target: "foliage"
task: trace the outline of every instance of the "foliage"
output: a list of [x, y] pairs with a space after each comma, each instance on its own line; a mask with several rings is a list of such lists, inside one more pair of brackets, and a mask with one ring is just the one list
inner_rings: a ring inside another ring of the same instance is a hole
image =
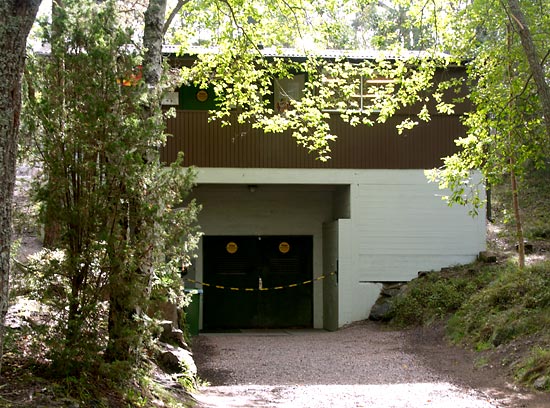
[[550, 318], [550, 263], [545, 262], [529, 266], [522, 270], [511, 264], [505, 265], [491, 284], [472, 296], [449, 321], [448, 330], [449, 336], [455, 341], [470, 344], [478, 350], [486, 350], [511, 344], [521, 344], [531, 338], [532, 349], [529, 355], [521, 356], [513, 368], [519, 381], [532, 385], [536, 379], [548, 377], [550, 368], [548, 353]]
[[[403, 53], [403, 47], [393, 47], [391, 52], [380, 53], [380, 58], [362, 62], [353, 57], [354, 53], [335, 53], [334, 57], [326, 58], [326, 50], [335, 47], [352, 47], [356, 45], [351, 36], [351, 15], [357, 11], [358, 4], [353, 1], [340, 2], [325, 0], [315, 3], [296, 1], [247, 2], [202, 0], [188, 3], [182, 8], [180, 19], [182, 25], [172, 37], [172, 41], [179, 45], [181, 54], [197, 56], [193, 66], [183, 66], [181, 78], [184, 85], [193, 85], [214, 90], [217, 100], [216, 109], [211, 112], [212, 116], [228, 126], [232, 121], [248, 122], [268, 133], [290, 132], [297, 142], [322, 160], [330, 159], [330, 146], [336, 139], [327, 121], [333, 115], [338, 115], [353, 125], [371, 125], [377, 122], [384, 122], [390, 117], [407, 109], [407, 113], [398, 128], [400, 133], [422, 121], [429, 121], [430, 114], [451, 113], [456, 95], [451, 91], [457, 86], [434, 85], [434, 76], [437, 68], [446, 68], [449, 62], [442, 53]], [[288, 92], [280, 82], [303, 74], [305, 85], [298, 95]], [[276, 109], [275, 90], [281, 88], [288, 108], [281, 111]], [[198, 6], [202, 13], [196, 12]]]
[[[441, 30], [442, 42], [455, 57], [467, 62], [470, 93], [469, 97], [473, 108], [464, 118], [468, 135], [455, 141], [460, 148], [458, 153], [444, 159], [444, 166], [428, 173], [429, 180], [438, 182], [441, 188], [450, 188], [451, 194], [446, 197], [449, 203], [470, 204], [475, 212], [484, 205], [483, 189], [471, 189], [469, 176], [473, 170], [479, 170], [490, 185], [496, 185], [509, 175], [514, 186], [517, 178], [520, 182], [529, 164], [539, 168], [543, 167], [550, 148], [543, 118], [543, 100], [533, 78], [533, 72], [529, 54], [525, 47], [517, 17], [513, 16], [507, 3], [490, 0], [472, 0], [457, 8], [452, 2], [445, 12], [452, 17], [447, 28]], [[548, 50], [548, 16], [544, 11], [548, 6], [546, 1], [533, 3], [522, 2], [521, 7], [533, 36], [535, 50]], [[518, 227], [518, 240], [522, 243], [521, 219], [515, 195], [515, 222]], [[538, 56], [542, 65], [547, 64], [546, 57]], [[518, 187], [512, 187], [515, 192], [519, 192]]]
[[550, 264], [542, 263], [527, 267], [520, 272], [514, 265], [507, 265], [493, 282], [478, 293], [473, 295], [450, 321], [449, 328], [451, 336], [456, 339], [466, 339], [474, 344], [487, 343], [496, 346], [511, 341], [519, 336], [524, 336], [540, 332], [544, 332], [550, 323], [550, 290]]
[[357, 33], [355, 40], [357, 45], [363, 48], [389, 49], [398, 46], [411, 50], [424, 50], [435, 45], [438, 27], [431, 23], [434, 14], [440, 10], [435, 6], [433, 10], [428, 7], [423, 7], [417, 2], [395, 0], [382, 2], [366, 1], [360, 1], [352, 24]]
[[[400, 325], [429, 324], [437, 319], [447, 319], [447, 334], [454, 342], [468, 345], [478, 351], [485, 351], [504, 347], [516, 350], [525, 348], [522, 344], [526, 344], [530, 352], [517, 355], [513, 361], [508, 360], [518, 381], [531, 385], [537, 380], [543, 381], [549, 377], [550, 370], [548, 346], [550, 342], [550, 262], [544, 262], [532, 265], [520, 270], [512, 262], [503, 264], [487, 265], [475, 270], [470, 267], [454, 269], [450, 272], [432, 273], [410, 282], [403, 294], [397, 297], [394, 304], [392, 324]], [[487, 361], [489, 357], [485, 353], [481, 360]], [[504, 352], [505, 356], [511, 357], [510, 353]]]
[[[43, 214], [54, 213], [60, 229], [58, 248], [46, 252], [30, 266], [42, 290], [35, 293], [40, 300], [50, 304], [57, 312], [54, 330], [56, 336], [50, 336], [51, 356], [58, 367], [73, 376], [85, 367], [84, 361], [97, 362], [99, 355], [109, 349], [114, 337], [125, 340], [125, 355], [110, 356], [121, 360], [140, 361], [149, 319], [144, 315], [151, 293], [179, 303], [184, 299], [179, 275], [182, 265], [187, 264], [199, 238], [193, 225], [198, 208], [194, 203], [183, 206], [183, 201], [192, 184], [193, 171], [181, 167], [182, 158], [168, 168], [159, 163], [158, 148], [164, 141], [162, 113], [158, 101], [151, 100], [146, 86], [133, 74], [141, 61], [141, 48], [132, 43], [132, 32], [120, 25], [114, 2], [65, 1], [53, 23], [42, 24], [44, 39], [52, 45], [49, 58], [38, 56], [29, 60], [28, 77], [31, 94], [26, 111], [28, 127], [36, 136], [36, 148], [43, 160], [44, 177], [38, 189], [37, 200], [42, 204]], [[129, 79], [132, 86], [124, 86]]]
[[467, 265], [462, 267], [457, 267], [446, 273], [433, 272], [408, 283], [403, 293], [397, 297], [393, 303], [392, 324], [403, 326], [418, 324], [425, 324], [435, 320], [445, 318], [455, 312], [475, 293], [490, 282], [494, 272], [488, 267], [480, 268], [474, 265]]
[[[240, 54], [214, 53], [197, 55], [198, 59], [192, 67], [184, 67], [181, 72], [184, 83], [214, 88], [218, 104], [211, 116], [227, 125], [231, 123], [235, 108], [238, 122], [251, 122], [253, 126], [269, 133], [291, 132], [298, 144], [315, 153], [322, 161], [330, 159], [330, 145], [338, 137], [331, 132], [328, 120], [334, 113], [352, 125], [371, 125], [382, 122], [409, 107], [415, 114], [408, 116], [397, 126], [399, 133], [414, 126], [420, 121], [428, 121], [433, 113], [452, 113], [454, 91], [447, 89], [443, 98], [442, 85], [434, 88], [433, 82], [437, 69], [448, 64], [445, 60], [427, 56], [420, 57], [403, 55], [390, 62], [382, 57], [377, 61], [350, 62], [343, 57], [333, 61], [311, 53], [302, 63], [283, 57], [272, 59], [260, 52], [256, 53], [243, 50]], [[293, 77], [299, 74], [305, 76], [305, 85], [300, 96], [288, 97], [290, 109], [280, 112], [275, 109], [273, 85], [275, 81]]]
[[544, 382], [541, 388], [550, 391], [550, 347], [545, 348], [537, 347], [532, 350], [531, 354], [527, 360], [518, 365], [516, 377], [523, 383], [528, 384], [532, 384], [539, 379], [543, 379]]

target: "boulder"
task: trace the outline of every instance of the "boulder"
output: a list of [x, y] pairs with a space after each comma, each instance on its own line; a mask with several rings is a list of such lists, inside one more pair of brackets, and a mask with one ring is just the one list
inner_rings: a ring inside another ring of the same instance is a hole
[[160, 365], [168, 372], [172, 373], [187, 372], [196, 377], [197, 369], [191, 352], [180, 347], [173, 346], [166, 343], [159, 342], [160, 350], [158, 360]]
[[548, 389], [546, 388], [550, 386], [550, 377], [546, 376], [541, 376], [534, 381], [533, 386], [536, 390], [542, 391]]
[[372, 307], [370, 312], [369, 319], [377, 321], [385, 321], [390, 319], [391, 317], [392, 308], [391, 297], [383, 296], [385, 297], [380, 297]]
[[481, 251], [478, 255], [478, 260], [485, 263], [496, 263], [497, 261], [497, 256], [493, 253], [489, 251]]
[[402, 291], [404, 286], [406, 285], [405, 283], [397, 282], [398, 283], [393, 283], [383, 284], [383, 286], [381, 292], [381, 296], [392, 297], [399, 295]]
[[183, 331], [180, 329], [174, 328], [171, 321], [162, 321], [161, 325], [163, 329], [160, 338], [160, 342], [168, 343], [172, 345], [177, 346], [190, 351], [189, 347], [185, 340]]

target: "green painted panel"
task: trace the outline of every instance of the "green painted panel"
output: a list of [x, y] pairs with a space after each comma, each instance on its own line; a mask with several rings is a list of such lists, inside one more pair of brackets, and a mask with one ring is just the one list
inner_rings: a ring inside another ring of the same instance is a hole
[[213, 88], [211, 87], [204, 89], [197, 86], [189, 85], [191, 86], [181, 86], [179, 92], [179, 108], [185, 110], [213, 110], [216, 108], [215, 93]]

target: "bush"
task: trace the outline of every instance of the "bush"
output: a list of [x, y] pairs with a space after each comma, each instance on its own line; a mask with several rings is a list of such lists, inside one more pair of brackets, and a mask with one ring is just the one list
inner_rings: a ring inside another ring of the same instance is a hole
[[482, 287], [490, 281], [493, 273], [491, 268], [477, 269], [470, 266], [458, 267], [449, 271], [439, 273], [435, 272], [411, 281], [402, 295], [397, 297], [393, 304], [393, 314], [392, 323], [402, 326], [427, 323], [445, 317], [459, 309], [463, 303]]
[[452, 339], [459, 341], [463, 339], [474, 344], [490, 342], [495, 347], [509, 342], [516, 338], [544, 331], [544, 327], [550, 327], [550, 263], [543, 263], [525, 268], [522, 272], [513, 265], [506, 265], [492, 283], [470, 297], [450, 320], [448, 326], [448, 331]]

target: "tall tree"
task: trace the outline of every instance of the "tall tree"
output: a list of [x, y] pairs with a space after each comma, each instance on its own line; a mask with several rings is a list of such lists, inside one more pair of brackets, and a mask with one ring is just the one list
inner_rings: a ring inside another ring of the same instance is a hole
[[492, 185], [500, 184], [506, 178], [510, 178], [512, 193], [512, 204], [519, 250], [519, 267], [524, 265], [523, 221], [519, 203], [522, 178], [528, 165], [538, 167], [543, 166], [550, 151], [548, 97], [549, 86], [544, 74], [548, 67], [548, 54], [542, 58], [539, 50], [550, 50], [547, 9], [550, 5], [547, 0], [535, 3], [512, 0], [505, 2], [489, 0], [474, 0], [466, 3], [463, 7], [447, 8], [448, 15], [452, 17], [446, 30], [441, 28], [442, 37], [446, 37], [445, 45], [461, 60], [467, 61], [472, 109], [463, 119], [469, 131], [467, 136], [456, 141], [462, 150], [451, 157], [445, 158], [445, 167], [431, 173], [431, 178], [439, 180], [441, 186], [452, 188], [448, 201], [480, 207], [484, 204], [478, 190], [472, 187], [469, 175], [472, 170], [481, 170], [484, 179]]
[[11, 216], [12, 212], [12, 202], [15, 180], [18, 135], [19, 131], [21, 103], [21, 80], [25, 62], [27, 37], [34, 22], [41, 0], [7, 0], [0, 3], [0, 368], [1, 364], [4, 330], [4, 325], [9, 299], [10, 259], [10, 253], [12, 234]]
[[433, 26], [430, 22], [429, 16], [415, 13], [416, 3], [408, 1], [395, 0], [393, 1], [359, 1], [359, 8], [355, 13], [352, 25], [357, 32], [356, 44], [361, 47], [380, 49], [392, 49], [397, 46], [410, 50], [424, 50], [433, 46], [436, 39], [436, 32], [432, 30]]
[[[182, 288], [178, 281], [181, 265], [188, 261], [189, 253], [181, 248], [193, 248], [197, 239], [192, 226], [196, 209], [193, 205], [181, 207], [183, 197], [190, 187], [192, 172], [181, 167], [181, 162], [166, 169], [159, 160], [159, 148], [165, 140], [163, 115], [160, 105], [162, 77], [161, 45], [164, 11], [158, 2], [150, 1], [154, 16], [150, 16], [157, 40], [149, 42], [146, 51], [138, 42], [131, 48], [132, 32], [120, 21], [116, 1], [66, 0], [59, 7], [54, 25], [44, 24], [45, 38], [52, 46], [49, 57], [38, 57], [29, 67], [30, 78], [36, 96], [28, 102], [30, 123], [36, 123], [37, 149], [43, 157], [45, 179], [39, 190], [39, 200], [57, 216], [60, 232], [56, 247], [62, 255], [53, 262], [49, 251], [34, 270], [47, 289], [52, 282], [57, 290], [56, 297], [43, 290], [38, 295], [59, 311], [57, 324], [50, 336], [51, 354], [56, 367], [64, 375], [75, 375], [89, 364], [94, 364], [102, 353], [108, 362], [121, 361], [131, 365], [140, 360], [148, 331], [145, 314], [151, 293], [160, 293], [166, 284], [173, 285], [167, 293], [181, 300]], [[107, 316], [99, 305], [106, 296], [109, 300]], [[106, 326], [108, 331], [107, 342], [101, 336]], [[149, 79], [148, 72], [153, 72], [153, 79]]]
[[528, 62], [530, 71], [536, 85], [537, 91], [541, 106], [542, 113], [546, 126], [547, 137], [550, 139], [550, 85], [547, 80], [544, 68], [544, 64], [534, 40], [527, 20], [519, 1], [517, 0], [508, 0], [509, 15], [517, 29], [525, 56]]

